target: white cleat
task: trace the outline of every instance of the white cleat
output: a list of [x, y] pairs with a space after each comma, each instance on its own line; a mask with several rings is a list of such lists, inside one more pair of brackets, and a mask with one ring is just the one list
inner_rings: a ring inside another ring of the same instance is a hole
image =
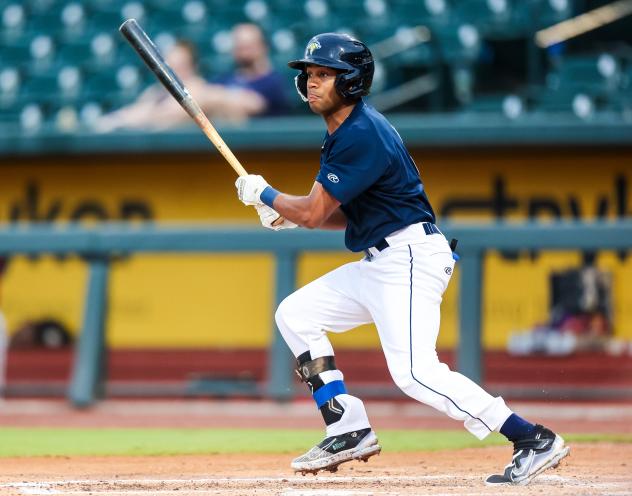
[[354, 460], [361, 460], [366, 462], [372, 456], [380, 453], [381, 449], [376, 435], [370, 428], [366, 428], [336, 436], [326, 438], [306, 453], [292, 461], [291, 466], [294, 471], [303, 475], [309, 473], [316, 474], [320, 471], [336, 472], [340, 464]]

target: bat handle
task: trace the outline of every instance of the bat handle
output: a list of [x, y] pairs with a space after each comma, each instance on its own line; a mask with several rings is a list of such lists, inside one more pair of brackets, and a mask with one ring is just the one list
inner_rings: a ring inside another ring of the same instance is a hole
[[273, 226], [277, 226], [283, 223], [285, 219], [283, 216], [279, 215], [279, 217], [272, 222], [271, 225]]

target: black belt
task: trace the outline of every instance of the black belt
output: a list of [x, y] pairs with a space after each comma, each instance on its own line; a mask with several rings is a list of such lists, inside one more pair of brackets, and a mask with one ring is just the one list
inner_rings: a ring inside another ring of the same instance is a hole
[[[427, 222], [423, 222], [422, 225], [426, 235], [438, 234], [442, 234], [438, 227], [433, 223]], [[390, 246], [384, 237], [376, 243], [373, 247], [380, 252]], [[369, 250], [370, 249], [364, 249], [363, 251], [368, 258], [372, 258], [373, 256]]]

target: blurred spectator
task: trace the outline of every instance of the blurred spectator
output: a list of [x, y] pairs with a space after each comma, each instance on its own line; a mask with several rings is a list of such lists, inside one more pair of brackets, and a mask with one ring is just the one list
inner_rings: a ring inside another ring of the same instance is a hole
[[[166, 55], [166, 60], [207, 115], [213, 119], [223, 119], [231, 121], [242, 121], [255, 115], [278, 115], [286, 112], [288, 108], [286, 96], [282, 90], [285, 86], [281, 76], [273, 70], [268, 55], [268, 50], [262, 33], [257, 26], [250, 24], [239, 24], [233, 30], [233, 55], [236, 66], [235, 72], [221, 77], [212, 83], [207, 83], [197, 71], [197, 56], [195, 48], [191, 43], [183, 40], [177, 41]], [[101, 117], [95, 126], [96, 131], [107, 132], [122, 128], [138, 128], [160, 130], [191, 123], [190, 117], [159, 83], [155, 83], [140, 94], [136, 101], [118, 110]]]
[[[190, 117], [172, 97], [162, 85], [155, 83], [142, 92], [136, 101], [118, 110], [103, 116], [96, 122], [95, 129], [101, 132], [107, 132], [122, 128], [131, 128], [164, 129], [190, 123]], [[184, 84], [195, 99], [200, 102], [207, 89], [207, 85], [204, 79], [197, 73], [196, 62], [196, 54], [194, 46], [186, 41], [180, 40], [175, 43], [167, 53], [165, 59]]]
[[257, 25], [244, 23], [236, 25], [232, 30], [233, 56], [236, 67], [235, 71], [221, 76], [214, 80], [213, 88], [219, 92], [216, 85], [220, 85], [232, 91], [240, 90], [244, 93], [238, 96], [242, 100], [243, 110], [248, 112], [248, 115], [258, 115], [274, 116], [283, 114], [288, 112], [289, 108], [284, 77], [273, 69], [269, 56], [268, 47], [261, 30]]
[[581, 351], [601, 351], [608, 350], [613, 337], [612, 312], [612, 275], [608, 272], [598, 270], [594, 265], [592, 257], [590, 261], [581, 267], [552, 273], [550, 280], [550, 316], [548, 322], [525, 331], [511, 333], [508, 342], [508, 351], [515, 355], [524, 355], [540, 353], [551, 355], [567, 355]]

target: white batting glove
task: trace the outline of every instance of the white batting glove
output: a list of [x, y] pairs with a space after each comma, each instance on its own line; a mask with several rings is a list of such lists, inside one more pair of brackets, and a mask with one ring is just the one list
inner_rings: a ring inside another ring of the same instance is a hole
[[285, 229], [296, 228], [298, 225], [286, 219], [285, 219], [280, 223], [276, 225], [271, 225], [280, 216], [275, 210], [268, 206], [264, 204], [258, 204], [254, 206], [259, 215], [262, 225], [267, 228], [272, 230], [277, 231], [281, 229]]
[[249, 174], [245, 176], [241, 176], [236, 180], [235, 185], [237, 189], [238, 197], [245, 205], [256, 205], [261, 203], [260, 196], [263, 191], [268, 185], [268, 184], [262, 176]]

